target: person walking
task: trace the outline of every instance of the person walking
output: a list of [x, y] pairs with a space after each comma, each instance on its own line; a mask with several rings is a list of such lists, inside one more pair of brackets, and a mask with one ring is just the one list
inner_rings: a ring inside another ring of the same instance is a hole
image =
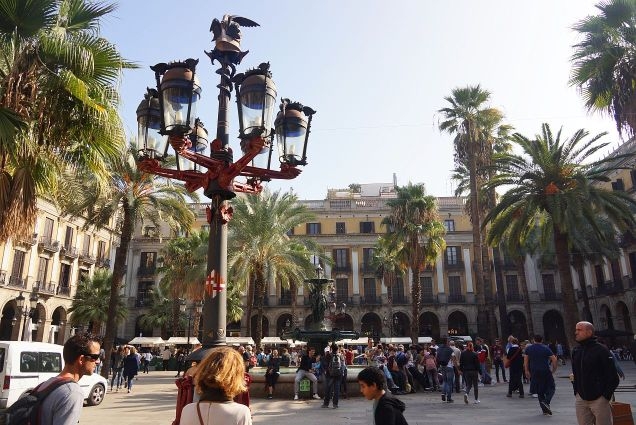
[[332, 343], [329, 351], [324, 355], [325, 360], [323, 364], [325, 365], [325, 394], [322, 408], [328, 408], [330, 400], [333, 398], [333, 407], [334, 409], [338, 408], [341, 381], [344, 362], [344, 358], [338, 353], [338, 347], [336, 343]]
[[610, 401], [615, 390], [619, 383], [619, 378], [612, 353], [603, 345], [599, 343], [594, 335], [594, 325], [589, 322], [583, 321], [577, 323], [575, 329], [575, 340], [580, 344], [572, 350], [572, 360], [573, 386], [576, 399], [575, 404], [577, 421], [579, 425], [612, 425], [612, 415], [610, 405]]
[[273, 399], [273, 391], [280, 375], [281, 357], [279, 357], [277, 349], [274, 349], [268, 361], [267, 366], [265, 378], [268, 391], [268, 399]]
[[38, 391], [45, 390], [49, 385], [62, 383], [45, 398], [40, 409], [40, 425], [76, 425], [79, 420], [84, 400], [84, 395], [78, 382], [83, 375], [91, 375], [94, 371], [100, 355], [100, 339], [94, 335], [87, 333], [77, 333], [65, 342], [63, 350], [63, 356], [65, 364], [60, 374], [46, 381], [38, 387]]
[[309, 347], [307, 354], [302, 355], [299, 362], [300, 363], [296, 373], [294, 384], [294, 401], [299, 399], [298, 395], [299, 391], [300, 382], [304, 377], [310, 380], [312, 384], [313, 398], [319, 400], [318, 390], [317, 386], [319, 382], [313, 372], [312, 365], [316, 361], [315, 356], [315, 347]]
[[172, 352], [167, 345], [162, 352], [161, 354], [162, 358], [163, 368], [164, 371], [167, 371], [169, 366], [169, 362], [172, 356]]
[[523, 349], [518, 345], [518, 338], [512, 337], [509, 348], [506, 353], [509, 370], [509, 384], [507, 397], [512, 397], [513, 391], [519, 391], [519, 398], [524, 398], [524, 389], [522, 379], [523, 372], [524, 356], [522, 355]]
[[441, 397], [443, 402], [450, 403], [454, 403], [452, 398], [455, 375], [454, 369], [457, 364], [458, 359], [455, 356], [453, 349], [447, 345], [447, 339], [443, 338], [440, 345], [437, 350], [437, 362], [442, 371], [443, 379], [443, 393]]
[[505, 353], [500, 340], [496, 338], [495, 343], [491, 348], [492, 349], [493, 361], [493, 365], [495, 369], [496, 381], [500, 383], [499, 371], [501, 370], [501, 374], [504, 383], [507, 383], [506, 372], [503, 362], [503, 358]]
[[118, 392], [122, 384], [123, 378], [122, 374], [123, 366], [124, 350], [122, 346], [119, 346], [111, 357], [112, 375], [110, 385], [110, 390], [112, 393], [114, 386], [116, 389]]
[[543, 344], [543, 337], [540, 335], [535, 335], [533, 344], [526, 347], [524, 362], [524, 369], [526, 376], [532, 381], [533, 392], [537, 394], [539, 403], [544, 415], [552, 415], [550, 404], [555, 392], [555, 384], [553, 374], [556, 370], [558, 364], [556, 356], [547, 346]]
[[460, 354], [459, 369], [465, 382], [465, 391], [463, 396], [465, 404], [468, 404], [468, 399], [471, 388], [474, 388], [474, 404], [479, 404], [478, 373], [479, 375], [480, 365], [479, 360], [477, 355], [474, 351], [474, 347], [472, 342], [468, 342], [465, 350]]
[[126, 380], [127, 393], [131, 393], [134, 378], [138, 375], [140, 365], [136, 350], [134, 346], [128, 347], [128, 354], [124, 357], [123, 364], [123, 375]]

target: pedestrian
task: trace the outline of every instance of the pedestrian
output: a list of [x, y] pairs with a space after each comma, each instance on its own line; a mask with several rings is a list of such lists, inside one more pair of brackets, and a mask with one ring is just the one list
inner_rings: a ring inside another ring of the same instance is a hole
[[386, 382], [384, 373], [376, 367], [367, 367], [358, 374], [357, 378], [361, 394], [368, 400], [373, 400], [373, 425], [408, 425], [403, 415], [405, 408], [405, 403], [386, 392]]
[[634, 335], [634, 338], [630, 346], [630, 353], [631, 357], [635, 364], [636, 364], [636, 335]]
[[531, 381], [533, 392], [537, 394], [539, 403], [544, 415], [552, 415], [550, 404], [552, 398], [555, 392], [555, 384], [553, 374], [556, 370], [558, 364], [556, 356], [547, 346], [543, 344], [543, 337], [540, 335], [535, 335], [534, 339], [534, 343], [526, 347], [525, 352], [526, 356], [524, 359], [524, 370], [526, 375]]
[[468, 342], [465, 349], [461, 354], [459, 364], [459, 369], [465, 381], [465, 391], [463, 396], [465, 404], [468, 404], [468, 399], [471, 388], [474, 388], [474, 404], [479, 404], [478, 373], [479, 375], [480, 365], [478, 356], [474, 351], [474, 347], [472, 342]]
[[476, 338], [476, 344], [474, 347], [476, 353], [477, 353], [480, 365], [481, 385], [492, 385], [492, 379], [487, 369], [487, 363], [489, 355], [488, 347], [481, 338]]
[[64, 367], [59, 375], [44, 382], [37, 390], [44, 390], [55, 382], [66, 381], [50, 393], [44, 400], [40, 409], [40, 425], [73, 425], [78, 424], [84, 400], [84, 395], [78, 382], [83, 375], [91, 375], [94, 371], [100, 355], [100, 341], [97, 336], [87, 333], [77, 333], [66, 341], [63, 349]]
[[305, 377], [311, 381], [313, 394], [313, 398], [320, 400], [320, 396], [318, 394], [318, 380], [313, 372], [312, 365], [316, 362], [315, 355], [315, 347], [309, 347], [307, 353], [301, 356], [299, 362], [299, 366], [296, 373], [294, 384], [294, 400], [299, 400], [299, 395], [298, 397], [300, 382]]
[[196, 391], [199, 396], [199, 400], [184, 407], [181, 413], [180, 425], [234, 424], [239, 425], [252, 425], [250, 408], [233, 400], [234, 397], [247, 391], [245, 380], [245, 370], [242, 355], [230, 347], [219, 347], [210, 350], [206, 356], [197, 367], [194, 379]]
[[518, 338], [512, 337], [513, 338], [509, 341], [510, 345], [506, 353], [506, 359], [508, 363], [509, 373], [510, 377], [507, 397], [512, 397], [513, 392], [519, 391], [519, 398], [524, 398], [524, 389], [522, 380], [524, 359], [522, 354], [523, 350], [518, 344]]
[[122, 374], [123, 366], [124, 350], [122, 346], [119, 346], [111, 357], [112, 374], [110, 386], [110, 391], [113, 391], [114, 386], [118, 392], [122, 384], [123, 378]]
[[505, 353], [500, 340], [496, 338], [495, 343], [491, 348], [493, 356], [493, 364], [495, 369], [496, 379], [497, 383], [500, 383], [499, 371], [501, 370], [501, 374], [504, 383], [507, 383], [506, 372], [503, 362], [503, 358]]
[[439, 383], [437, 366], [436, 353], [436, 349], [431, 347], [426, 353], [424, 357], [424, 361], [425, 365], [426, 373], [429, 378], [432, 390], [435, 392], [439, 390]]
[[279, 357], [277, 349], [274, 349], [268, 361], [267, 366], [265, 377], [268, 391], [268, 399], [273, 399], [273, 391], [280, 375], [281, 357]]
[[174, 377], [179, 377], [182, 371], [185, 375], [186, 368], [185, 367], [185, 360], [186, 358], [185, 353], [183, 349], [179, 349], [176, 354], [175, 356], [177, 365], [177, 373]]
[[172, 352], [167, 345], [165, 347], [161, 354], [162, 358], [163, 368], [164, 371], [167, 371], [169, 366], [169, 362], [172, 356]]
[[577, 420], [579, 425], [612, 425], [612, 415], [609, 403], [619, 382], [619, 378], [612, 353], [603, 345], [599, 343], [594, 335], [594, 326], [589, 322], [583, 321], [576, 324], [575, 337], [580, 346], [573, 348], [572, 357], [573, 386], [576, 399], [575, 404]]
[[123, 364], [123, 375], [126, 380], [126, 384], [127, 392], [131, 394], [133, 380], [138, 374], [140, 365], [136, 349], [133, 345], [128, 348], [128, 354], [124, 357]]
[[443, 393], [441, 397], [443, 402], [449, 403], [453, 403], [452, 397], [455, 375], [454, 369], [457, 364], [458, 360], [455, 356], [454, 350], [449, 346], [447, 345], [447, 338], [442, 338], [441, 343], [438, 348], [436, 356], [438, 364], [442, 371], [443, 381]]
[[324, 365], [326, 365], [325, 370], [325, 394], [322, 408], [328, 408], [330, 400], [333, 398], [333, 407], [334, 409], [338, 408], [340, 390], [344, 361], [344, 357], [338, 353], [338, 347], [336, 343], [331, 344], [330, 351], [326, 353]]

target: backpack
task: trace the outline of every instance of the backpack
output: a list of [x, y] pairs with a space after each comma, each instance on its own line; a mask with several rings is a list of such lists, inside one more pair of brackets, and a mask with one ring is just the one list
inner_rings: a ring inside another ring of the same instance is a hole
[[342, 374], [342, 362], [340, 356], [336, 354], [333, 354], [329, 365], [329, 375], [332, 377], [340, 377]]
[[407, 357], [405, 353], [400, 351], [400, 352], [397, 353], [396, 358], [396, 362], [398, 366], [398, 367], [402, 367], [406, 365], [407, 363]]
[[451, 359], [453, 352], [452, 348], [451, 348], [447, 346], [443, 346], [445, 347], [440, 347], [437, 352], [437, 360], [439, 365], [442, 366], [446, 366]]
[[36, 425], [40, 423], [41, 415], [41, 405], [46, 397], [60, 386], [73, 381], [66, 379], [57, 379], [41, 391], [39, 389], [43, 384], [38, 385], [33, 389], [26, 392], [24, 396], [20, 398], [6, 410], [6, 416], [5, 423], [8, 425]]
[[478, 355], [478, 359], [480, 363], [482, 363], [486, 362], [487, 356], [487, 354], [485, 350], [481, 350], [483, 351], [479, 351]]

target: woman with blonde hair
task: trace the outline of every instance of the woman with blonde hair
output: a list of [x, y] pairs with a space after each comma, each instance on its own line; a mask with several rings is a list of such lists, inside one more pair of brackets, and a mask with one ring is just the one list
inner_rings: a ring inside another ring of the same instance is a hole
[[240, 354], [235, 350], [229, 347], [219, 347], [211, 350], [197, 367], [194, 379], [197, 394], [201, 397], [198, 402], [186, 405], [183, 409], [180, 421], [180, 425], [208, 425], [218, 423], [236, 425], [252, 425], [251, 412], [247, 406], [234, 402], [233, 397], [247, 390], [244, 375], [244, 363]]

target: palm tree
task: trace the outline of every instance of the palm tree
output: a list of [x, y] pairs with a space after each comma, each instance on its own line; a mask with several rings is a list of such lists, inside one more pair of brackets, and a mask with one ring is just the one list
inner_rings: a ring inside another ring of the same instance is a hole
[[575, 24], [573, 28], [583, 36], [583, 40], [574, 46], [575, 50], [572, 57], [573, 67], [570, 83], [580, 89], [586, 106], [589, 110], [609, 113], [613, 118], [620, 133], [627, 131], [629, 135], [634, 135], [636, 127], [636, 76], [634, 72], [636, 65], [636, 0], [609, 0], [598, 3], [596, 7], [599, 11], [598, 15], [589, 16]]
[[[107, 308], [110, 295], [110, 290], [112, 278], [112, 274], [105, 270], [97, 269], [91, 279], [81, 280], [79, 284], [69, 312], [72, 313], [70, 321], [74, 325], [79, 325], [91, 323], [93, 332], [98, 334], [101, 333], [102, 325], [106, 322], [108, 315], [108, 310]], [[119, 296], [116, 313], [116, 320], [118, 323], [126, 319], [128, 313], [123, 296]]]
[[386, 202], [391, 209], [390, 214], [381, 221], [388, 229], [387, 237], [390, 241], [390, 246], [394, 249], [399, 249], [397, 256], [403, 259], [412, 273], [411, 294], [412, 314], [411, 338], [416, 342], [419, 334], [419, 315], [421, 300], [421, 288], [419, 280], [420, 272], [428, 265], [432, 266], [445, 247], [445, 228], [439, 219], [435, 196], [425, 196], [424, 184], [410, 184], [406, 186], [396, 188], [397, 197]]
[[112, 4], [82, 0], [52, 0], [24, 1], [0, 0], [0, 240], [31, 233], [36, 215], [36, 201], [38, 196], [47, 196], [59, 186], [61, 173], [68, 168], [88, 170], [103, 182], [107, 179], [107, 160], [115, 156], [126, 143], [118, 113], [119, 98], [117, 91], [122, 69], [136, 67], [122, 58], [115, 46], [99, 35], [99, 21], [116, 9]]
[[[291, 229], [314, 219], [314, 215], [304, 206], [298, 203], [296, 196], [289, 193], [281, 194], [277, 192], [271, 193], [267, 192], [258, 195], [238, 198], [234, 204], [234, 216], [230, 223], [229, 246], [230, 253], [228, 262], [229, 280], [239, 285], [242, 290], [247, 289], [248, 298], [247, 309], [248, 334], [250, 330], [252, 309], [256, 307], [258, 316], [256, 333], [251, 332], [258, 346], [262, 337], [262, 321], [264, 299], [269, 282], [280, 282], [283, 287], [289, 287], [291, 282], [301, 282], [307, 276], [313, 273], [313, 266], [309, 257], [310, 253], [319, 251], [318, 246], [312, 241], [296, 237], [292, 242], [289, 236]], [[301, 249], [298, 245], [303, 245], [307, 249]]]
[[172, 302], [158, 291], [153, 291], [149, 307], [145, 314], [139, 319], [139, 325], [144, 328], [151, 329], [160, 328], [162, 338], [167, 339], [169, 338], [168, 327], [172, 322]]
[[[189, 194], [183, 186], [174, 184], [170, 181], [158, 176], [142, 172], [136, 168], [137, 154], [135, 148], [130, 148], [117, 159], [110, 162], [109, 172], [111, 180], [109, 185], [103, 186], [95, 176], [85, 173], [76, 173], [76, 180], [69, 179], [64, 192], [58, 200], [63, 210], [72, 215], [86, 217], [86, 226], [105, 227], [116, 221], [120, 234], [120, 244], [116, 251], [108, 312], [108, 317], [104, 339], [104, 347], [107, 353], [112, 349], [116, 328], [116, 306], [125, 273], [126, 259], [131, 239], [135, 228], [146, 223], [150, 223], [157, 228], [167, 225], [172, 229], [189, 231], [195, 219], [194, 214], [185, 202], [189, 199], [198, 200], [197, 194]], [[107, 373], [110, 359], [107, 355], [103, 374]]]
[[397, 245], [393, 245], [392, 239], [388, 235], [384, 235], [379, 237], [374, 249], [370, 265], [376, 270], [376, 275], [383, 280], [384, 285], [387, 287], [387, 295], [390, 312], [390, 317], [393, 317], [392, 312], [393, 299], [392, 292], [398, 277], [403, 277], [407, 270], [407, 265], [403, 258], [399, 256], [404, 252], [403, 247], [403, 243], [396, 241]]
[[512, 186], [501, 198], [500, 203], [493, 208], [484, 219], [484, 225], [492, 224], [488, 237], [489, 243], [496, 244], [507, 231], [522, 243], [538, 225], [542, 241], [553, 239], [564, 302], [564, 322], [570, 347], [574, 346], [573, 330], [579, 318], [579, 313], [576, 305], [570, 267], [570, 254], [576, 234], [584, 227], [589, 227], [598, 240], [603, 241], [615, 237], [615, 233], [605, 234], [599, 221], [602, 216], [619, 230], [632, 229], [636, 222], [630, 208], [636, 208], [636, 202], [625, 193], [608, 190], [595, 183], [608, 182], [608, 172], [626, 167], [621, 165], [630, 155], [611, 156], [590, 163], [590, 156], [608, 144], [597, 142], [603, 133], [585, 141], [588, 134], [585, 130], [578, 130], [571, 138], [562, 140], [560, 130], [555, 138], [548, 125], [544, 124], [540, 135], [531, 140], [518, 133], [513, 136], [513, 142], [523, 151], [522, 155], [509, 153], [501, 155], [497, 160], [498, 176], [488, 183], [489, 188]]
[[[493, 132], [499, 125], [503, 117], [500, 110], [486, 106], [490, 98], [490, 92], [477, 85], [452, 89], [452, 95], [444, 98], [451, 105], [439, 110], [445, 119], [439, 125], [439, 129], [455, 136], [454, 141], [455, 155], [455, 163], [459, 170], [467, 170], [469, 181], [469, 203], [470, 209], [469, 216], [473, 224], [472, 228], [473, 236], [473, 268], [476, 284], [478, 312], [478, 323], [486, 327], [489, 322], [489, 311], [486, 307], [486, 287], [490, 288], [490, 275], [484, 272], [484, 264], [487, 260], [487, 254], [483, 250], [483, 237], [480, 226], [482, 214], [480, 203], [479, 186], [483, 179], [482, 168], [488, 165], [493, 152]], [[481, 328], [480, 333], [488, 333], [492, 338], [494, 323], [490, 323], [491, 327]], [[481, 201], [490, 199], [486, 198]]]

